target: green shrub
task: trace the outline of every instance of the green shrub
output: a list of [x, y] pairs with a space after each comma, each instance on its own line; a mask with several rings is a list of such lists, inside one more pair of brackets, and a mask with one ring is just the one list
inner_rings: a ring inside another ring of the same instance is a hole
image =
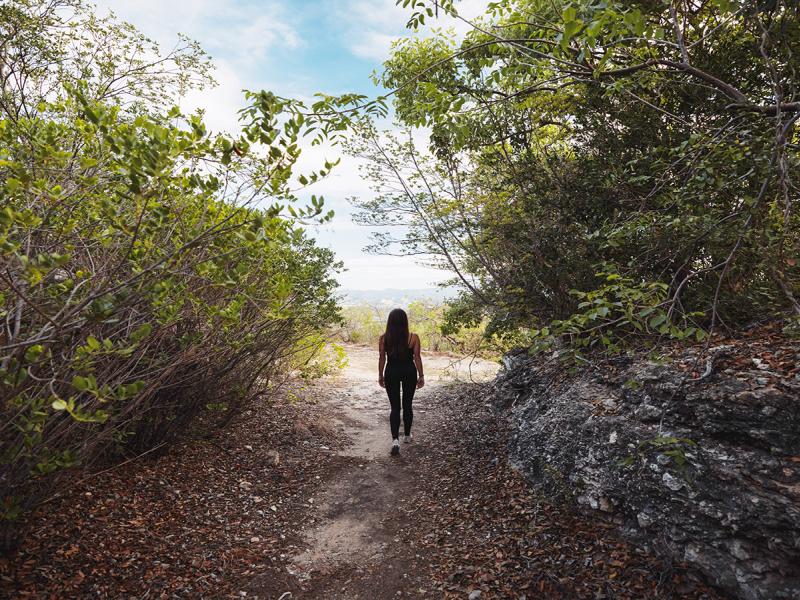
[[306, 380], [317, 379], [337, 373], [347, 367], [349, 362], [346, 352], [342, 345], [331, 341], [324, 335], [320, 333], [314, 333], [297, 342], [294, 353], [291, 360], [291, 364], [300, 378]]
[[[61, 481], [58, 473], [69, 467], [147, 451], [186, 433], [192, 426], [221, 424], [290, 364], [297, 344], [338, 320], [332, 273], [339, 267], [330, 251], [316, 246], [305, 234], [301, 224], [322, 216], [322, 200], [313, 197], [310, 206], [298, 206], [290, 190], [291, 171], [298, 157], [297, 140], [316, 124], [297, 115], [297, 106], [266, 92], [248, 94], [251, 105], [242, 115], [242, 133], [235, 137], [208, 133], [200, 117], [162, 106], [169, 94], [206, 73], [201, 53], [190, 44], [171, 69], [156, 61], [147, 80], [124, 50], [143, 41], [131, 27], [96, 20], [76, 2], [70, 28], [63, 28], [62, 5], [19, 1], [0, 6], [0, 26], [16, 33], [4, 42], [4, 60], [21, 75], [3, 88], [0, 117], [0, 314], [4, 323], [0, 351], [0, 519], [13, 520]], [[100, 28], [117, 41], [102, 54], [84, 52]], [[331, 169], [329, 163], [321, 172], [300, 176], [305, 181], [315, 180]], [[123, 92], [108, 94], [112, 80]], [[105, 61], [80, 65], [81, 59]]]

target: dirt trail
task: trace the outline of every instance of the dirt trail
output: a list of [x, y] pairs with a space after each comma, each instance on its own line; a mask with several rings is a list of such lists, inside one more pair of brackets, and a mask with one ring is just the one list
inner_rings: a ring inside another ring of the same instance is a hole
[[[322, 383], [318, 400], [332, 405], [336, 428], [350, 438], [351, 444], [338, 452], [340, 456], [356, 459], [354, 465], [341, 471], [313, 501], [319, 505], [316, 523], [302, 534], [306, 548], [293, 557], [288, 571], [295, 576], [303, 591], [298, 597], [308, 598], [375, 599], [408, 596], [409, 578], [405, 548], [396, 548], [397, 504], [413, 484], [418, 454], [425, 445], [429, 393], [444, 384], [457, 380], [486, 381], [494, 376], [498, 365], [479, 359], [457, 359], [442, 355], [423, 354], [426, 384], [414, 397], [414, 442], [402, 445], [400, 457], [389, 456], [388, 403], [384, 390], [377, 386], [377, 358], [374, 350], [360, 347], [348, 347], [349, 366], [339, 375]], [[416, 587], [416, 593], [424, 593], [424, 588]]]
[[[423, 355], [428, 385], [415, 396], [414, 442], [403, 446], [399, 457], [389, 456], [388, 400], [376, 383], [376, 354], [370, 349], [349, 347], [350, 367], [340, 376], [311, 382], [293, 381], [273, 395], [263, 398], [212, 437], [187, 438], [159, 455], [96, 473], [76, 470], [74, 487], [32, 516], [18, 552], [0, 559], [0, 598], [252, 598], [260, 600], [439, 600], [502, 600], [561, 599], [718, 598], [679, 565], [667, 564], [620, 539], [614, 523], [583, 516], [540, 498], [505, 459], [510, 426], [490, 400], [492, 388], [482, 384], [445, 386], [456, 373], [466, 377], [466, 361], [452, 367], [448, 357]], [[497, 366], [480, 361], [472, 365], [476, 380], [489, 378]]]

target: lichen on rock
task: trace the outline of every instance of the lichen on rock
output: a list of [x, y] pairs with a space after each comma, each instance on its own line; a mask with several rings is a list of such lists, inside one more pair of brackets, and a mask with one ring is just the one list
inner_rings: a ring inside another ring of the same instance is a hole
[[[505, 360], [505, 370], [494, 383], [494, 402], [511, 418], [515, 428], [510, 443], [510, 459], [540, 492], [569, 501], [579, 510], [615, 520], [629, 537], [646, 547], [698, 568], [711, 582], [736, 597], [749, 600], [800, 599], [800, 382], [792, 373], [776, 372], [758, 357], [747, 357], [747, 347], [739, 348], [739, 360], [724, 361], [708, 377], [691, 374], [686, 365], [696, 361], [698, 350], [691, 348], [665, 362], [652, 362], [643, 356], [614, 359], [571, 375], [554, 362], [517, 354]], [[800, 362], [800, 352], [795, 351], [794, 362]]]

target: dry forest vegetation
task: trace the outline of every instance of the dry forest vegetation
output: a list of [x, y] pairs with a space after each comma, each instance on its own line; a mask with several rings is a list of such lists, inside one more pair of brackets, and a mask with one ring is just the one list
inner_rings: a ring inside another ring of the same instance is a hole
[[[413, 331], [420, 336], [422, 347], [427, 351], [449, 353], [460, 355], [478, 355], [489, 359], [498, 357], [501, 350], [498, 340], [487, 338], [484, 322], [451, 330], [442, 326], [447, 308], [445, 304], [424, 300], [417, 300], [409, 303], [406, 309]], [[334, 331], [335, 338], [345, 343], [371, 346], [377, 348], [378, 340], [385, 327], [386, 318], [390, 309], [366, 304], [342, 307], [342, 321]]]
[[[143, 576], [145, 595], [261, 595], [265, 597], [371, 597], [376, 570], [327, 571], [316, 589], [285, 565], [313, 503], [296, 500], [345, 464], [347, 422], [334, 432], [324, 377], [347, 368], [345, 345], [375, 345], [386, 314], [372, 306], [339, 306], [336, 277], [343, 265], [308, 233], [309, 225], [334, 218], [321, 197], [303, 192], [307, 185], [323, 190], [331, 161], [301, 174], [296, 167], [304, 144], [330, 142], [348, 159], [358, 158], [375, 193], [354, 199], [356, 222], [379, 229], [368, 252], [422, 258], [451, 274], [458, 296], [442, 305], [420, 300], [406, 307], [426, 350], [496, 360], [510, 351], [557, 362], [566, 374], [639, 352], [656, 358], [676, 348], [696, 348], [695, 377], [709, 377], [719, 341], [765, 327], [764, 365], [778, 345], [781, 376], [799, 378], [800, 358], [791, 356], [800, 332], [800, 218], [798, 214], [800, 5], [790, 0], [500, 0], [488, 3], [481, 19], [466, 21], [453, 0], [399, 0], [413, 33], [397, 41], [375, 79], [386, 96], [319, 96], [307, 103], [249, 90], [236, 133], [210, 132], [202, 117], [176, 109], [187, 92], [213, 85], [213, 64], [198, 43], [184, 37], [167, 53], [130, 24], [100, 15], [84, 0], [9, 0], [0, 5], [0, 588], [13, 594], [116, 597], [132, 594]], [[447, 480], [443, 497], [430, 480], [416, 492], [434, 508], [418, 517], [436, 532], [413, 546], [431, 557], [414, 581], [419, 597], [623, 597], [716, 596], [680, 565], [663, 565], [618, 541], [606, 526], [560, 516], [558, 506], [542, 505], [502, 461], [504, 426], [491, 425], [486, 443], [493, 456], [462, 440], [464, 462], [455, 463], [441, 439], [412, 460], [431, 477]], [[504, 531], [505, 545], [454, 546], [439, 532], [460, 526], [443, 516], [457, 510], [483, 536], [480, 518], [460, 496], [474, 498]], [[476, 430], [444, 388], [436, 388], [429, 429], [442, 437]], [[183, 539], [143, 506], [200, 510], [192, 536]], [[158, 544], [108, 549], [101, 540], [136, 536], [159, 530]], [[485, 422], [503, 419], [476, 400], [486, 388], [458, 390]], [[463, 37], [429, 26], [445, 14], [469, 26]], [[268, 535], [252, 533], [272, 512], [282, 519]], [[189, 556], [168, 543], [174, 534], [193, 549]], [[381, 536], [404, 536], [401, 525], [388, 523]], [[390, 111], [397, 124], [390, 132], [379, 129]], [[231, 530], [216, 526], [242, 510]], [[233, 489], [251, 504], [228, 503]], [[311, 448], [324, 448], [326, 461], [315, 461]], [[392, 598], [403, 581], [389, 577]]]

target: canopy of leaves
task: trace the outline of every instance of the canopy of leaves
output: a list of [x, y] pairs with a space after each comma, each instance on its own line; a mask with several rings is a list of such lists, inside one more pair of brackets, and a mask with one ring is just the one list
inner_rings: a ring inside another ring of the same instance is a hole
[[[397, 235], [379, 236], [372, 251], [426, 256], [453, 273], [465, 292], [450, 314], [453, 325], [491, 317], [490, 331], [526, 332], [547, 346], [557, 338], [572, 340], [573, 347], [601, 345], [617, 348], [624, 339], [702, 336], [719, 325], [735, 328], [753, 320], [799, 310], [800, 281], [797, 200], [798, 135], [795, 123], [800, 115], [796, 73], [800, 67], [800, 9], [795, 2], [644, 0], [633, 2], [503, 0], [493, 3], [456, 49], [447, 34], [399, 42], [385, 65], [382, 82], [393, 89], [397, 115], [404, 126], [430, 128], [430, 150], [366, 127], [351, 152], [368, 159], [368, 173], [380, 195], [374, 200], [358, 200], [363, 222], [396, 226]], [[457, 16], [457, 3], [404, 2], [412, 7], [411, 28], [443, 9]]]

